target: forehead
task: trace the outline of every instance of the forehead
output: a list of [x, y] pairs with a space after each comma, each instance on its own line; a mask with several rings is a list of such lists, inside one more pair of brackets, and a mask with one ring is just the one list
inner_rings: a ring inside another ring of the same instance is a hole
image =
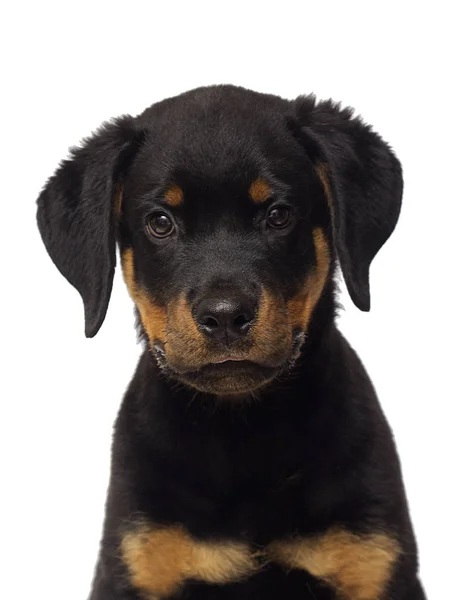
[[[195, 189], [199, 191], [222, 188], [231, 193], [246, 192], [255, 181], [267, 182], [272, 188], [285, 184], [291, 184], [306, 171], [305, 151], [295, 139], [287, 126], [291, 104], [281, 99], [227, 86], [220, 88], [198, 90], [165, 101], [153, 106], [138, 118], [138, 123], [146, 132], [145, 142], [136, 159], [132, 171], [135, 187], [145, 192], [152, 187], [159, 188], [177, 184], [189, 194]], [[266, 191], [257, 185], [253, 194], [257, 197], [264, 196]]]

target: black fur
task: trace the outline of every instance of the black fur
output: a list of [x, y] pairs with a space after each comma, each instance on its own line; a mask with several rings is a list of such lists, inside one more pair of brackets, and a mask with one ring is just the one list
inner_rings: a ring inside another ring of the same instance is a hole
[[120, 183], [126, 165], [141, 137], [141, 132], [135, 130], [134, 118], [122, 117], [109, 124], [102, 126], [96, 134], [79, 148], [73, 149], [70, 158], [62, 162], [58, 171], [49, 180], [38, 201], [38, 225], [48, 252], [60, 271], [80, 293], [84, 302], [87, 338], [96, 335], [104, 320], [111, 292], [116, 260], [115, 251], [116, 234], [114, 213], [112, 204], [116, 183]]
[[[421, 600], [425, 597], [417, 576], [417, 552], [393, 438], [370, 381], [358, 357], [336, 327], [334, 269], [338, 258], [353, 301], [361, 310], [370, 310], [368, 271], [371, 261], [394, 229], [400, 211], [402, 179], [400, 163], [383, 140], [349, 110], [305, 95], [292, 102], [226, 85], [198, 89], [154, 105], [136, 118], [124, 117], [101, 128], [62, 164], [38, 198], [38, 223], [45, 245], [61, 273], [80, 291], [85, 307], [86, 335], [95, 336], [105, 317], [114, 275], [116, 236], [121, 252], [133, 248], [137, 282], [156, 305], [165, 307], [183, 292], [192, 306], [216, 284], [257, 297], [262, 285], [287, 301], [294, 297], [316, 261], [311, 231], [323, 228], [332, 251], [330, 273], [303, 338], [294, 330], [294, 348], [281, 364], [268, 365], [274, 380], [239, 399], [197, 391], [187, 382], [185, 372], [166, 364], [166, 346], [145, 349], [118, 415], [112, 452], [112, 467], [103, 538], [90, 600], [138, 600], [119, 555], [120, 540], [129, 523], [140, 517], [166, 526], [181, 522], [197, 539], [241, 539], [259, 548], [293, 533], [308, 536], [339, 526], [358, 534], [382, 531], [398, 540], [402, 550], [384, 599]], [[190, 580], [174, 598], [292, 600], [336, 598], [334, 589], [301, 570], [289, 571], [272, 563], [252, 579], [221, 586]], [[251, 181], [260, 176], [266, 178], [273, 189], [273, 200], [293, 206], [294, 224], [285, 232], [265, 230], [263, 205], [255, 206], [245, 194]], [[179, 233], [167, 240], [152, 240], [144, 230], [149, 216], [162, 202], [168, 183], [177, 182], [184, 191], [184, 203], [171, 211]], [[331, 196], [329, 205], [316, 169], [325, 164]], [[113, 207], [115, 192], [123, 189], [122, 213], [118, 220]]]
[[328, 165], [330, 182], [333, 198], [333, 225], [338, 256], [352, 300], [362, 310], [369, 311], [370, 299], [368, 278], [370, 263], [395, 228], [401, 207], [402, 187], [402, 177], [400, 163], [381, 138], [358, 118], [353, 118], [353, 109], [342, 108], [331, 101], [321, 102], [317, 106], [313, 97], [302, 97], [297, 99], [297, 114], [302, 131], [316, 142], [321, 157]]

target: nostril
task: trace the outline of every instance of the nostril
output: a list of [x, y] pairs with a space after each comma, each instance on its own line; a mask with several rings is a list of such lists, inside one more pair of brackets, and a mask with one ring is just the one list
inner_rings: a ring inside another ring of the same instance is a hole
[[211, 330], [217, 329], [219, 327], [219, 323], [218, 322], [214, 317], [210, 316], [206, 316], [201, 319], [201, 324], [205, 327]]
[[235, 328], [241, 329], [246, 327], [246, 326], [252, 322], [253, 318], [252, 316], [245, 313], [239, 315], [233, 320], [233, 324]]

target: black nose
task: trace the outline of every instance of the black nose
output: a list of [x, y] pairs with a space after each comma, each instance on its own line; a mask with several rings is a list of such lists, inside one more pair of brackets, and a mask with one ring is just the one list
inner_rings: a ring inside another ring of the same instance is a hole
[[202, 299], [197, 305], [194, 312], [196, 322], [198, 323], [206, 335], [213, 338], [228, 344], [246, 335], [254, 321], [256, 305], [254, 301], [244, 296], [237, 295], [235, 296], [211, 297]]

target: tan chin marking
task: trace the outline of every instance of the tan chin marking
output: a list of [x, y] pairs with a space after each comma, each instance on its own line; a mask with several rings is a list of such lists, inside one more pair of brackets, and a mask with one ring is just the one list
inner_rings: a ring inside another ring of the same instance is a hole
[[268, 554], [271, 559], [289, 568], [304, 569], [314, 576], [323, 580], [335, 588], [345, 600], [378, 600], [382, 598], [390, 579], [393, 567], [400, 553], [399, 545], [395, 539], [381, 533], [359, 536], [342, 529], [334, 529], [323, 535], [310, 538], [296, 538], [275, 542], [268, 547]]
[[323, 231], [320, 227], [313, 230], [313, 237], [316, 260], [316, 264], [311, 270], [298, 294], [287, 303], [287, 308], [290, 321], [292, 328], [298, 327], [306, 331], [311, 318], [312, 314], [324, 288], [329, 272], [331, 260], [329, 246]]
[[262, 203], [266, 201], [270, 198], [272, 191], [270, 186], [263, 178], [259, 178], [254, 180], [251, 184], [249, 188], [249, 195], [251, 199], [254, 203], [258, 204]]
[[184, 201], [184, 197], [183, 190], [177, 185], [174, 184], [169, 187], [165, 193], [165, 200], [168, 205], [172, 207], [176, 207], [181, 205]]
[[166, 310], [152, 301], [144, 290], [136, 283], [135, 276], [134, 257], [132, 248], [127, 248], [122, 255], [122, 269], [127, 288], [131, 297], [138, 309], [144, 329], [151, 343], [158, 341], [164, 341], [166, 337], [167, 317]]
[[150, 525], [141, 525], [137, 530], [129, 532], [123, 537], [121, 544], [121, 555], [128, 568], [132, 584], [143, 592], [153, 595], [166, 596], [176, 593], [188, 578], [215, 584], [224, 584], [241, 580], [254, 574], [261, 566], [257, 560], [257, 556], [245, 543], [232, 541], [222, 542], [205, 542], [196, 540], [181, 526], [155, 528]]

